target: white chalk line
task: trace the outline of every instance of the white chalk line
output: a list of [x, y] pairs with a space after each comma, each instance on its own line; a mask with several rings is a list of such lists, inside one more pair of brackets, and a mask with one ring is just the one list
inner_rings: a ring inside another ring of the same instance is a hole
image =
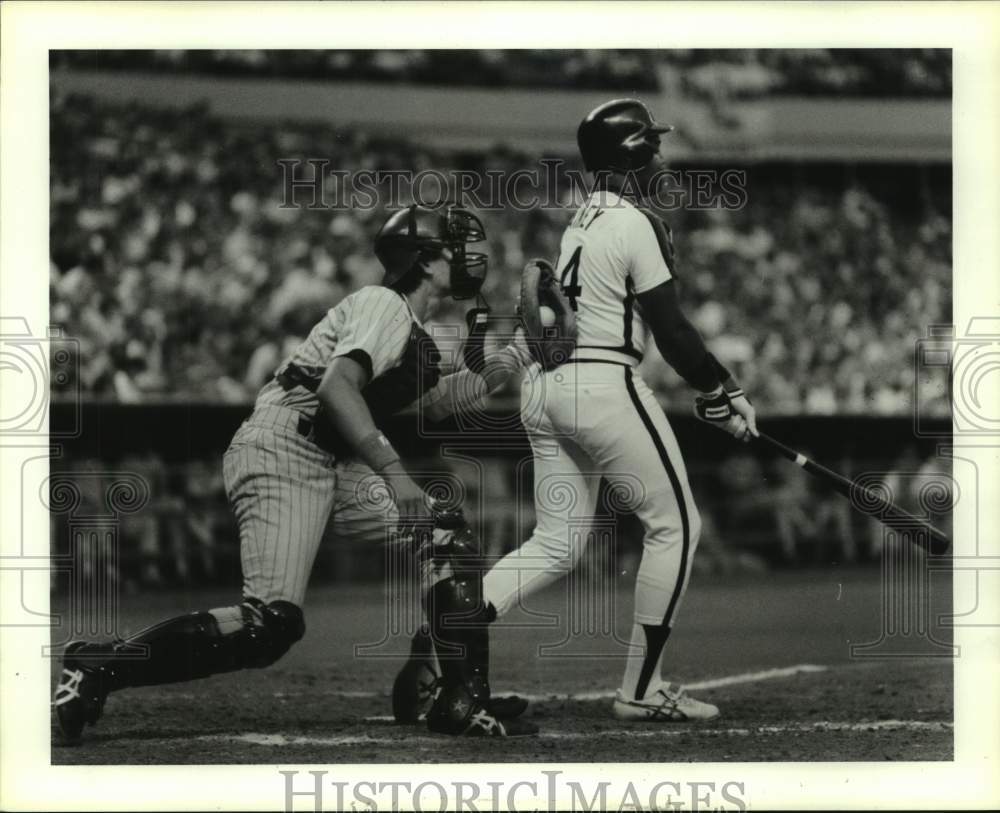
[[[596, 736], [610, 736], [634, 739], [658, 739], [694, 735], [708, 737], [772, 735], [826, 732], [843, 732], [850, 733], [892, 731], [931, 732], [951, 732], [954, 724], [946, 721], [879, 720], [863, 722], [844, 722], [822, 721], [804, 724], [769, 725], [753, 727], [725, 728], [689, 727], [670, 727], [678, 724], [666, 724], [653, 730], [646, 729], [610, 730], [596, 732], [543, 732], [534, 736], [539, 739], [567, 741], [591, 740]], [[408, 726], [406, 732], [394, 737], [362, 735], [320, 736], [295, 736], [283, 734], [248, 733], [233, 735], [205, 735], [195, 738], [201, 741], [222, 742], [271, 747], [310, 746], [329, 746], [333, 747], [365, 745], [372, 746], [402, 745], [411, 746], [417, 743], [441, 743], [450, 739], [444, 736], [439, 737], [414, 735]]]
[[[790, 666], [738, 674], [683, 684], [690, 691], [702, 691], [725, 687], [793, 676], [798, 674], [827, 672], [829, 667], [813, 664], [801, 664]], [[573, 701], [582, 702], [606, 700], [614, 697], [616, 693], [612, 690], [585, 692], [524, 694], [515, 690], [510, 691], [494, 688], [494, 694], [499, 695], [515, 693], [531, 702]], [[275, 691], [271, 696], [277, 699], [294, 699], [308, 697], [330, 697], [350, 699], [385, 698], [389, 696], [387, 691], [365, 691], [319, 689], [310, 691]], [[171, 697], [193, 699], [200, 695], [187, 692], [170, 692]], [[244, 697], [260, 697], [252, 693], [243, 693]], [[368, 719], [377, 720], [382, 718], [376, 717]]]
[[[801, 664], [795, 666], [771, 669], [711, 679], [685, 684], [686, 689], [694, 691], [703, 691], [733, 685], [743, 684], [793, 676], [802, 673], [814, 673], [827, 671], [828, 667], [811, 664]], [[517, 695], [530, 702], [547, 702], [570, 701], [585, 702], [607, 700], [615, 697], [615, 691], [601, 691], [599, 692], [556, 693], [546, 694], [527, 694], [516, 692]], [[365, 722], [391, 722], [395, 719], [390, 715], [372, 715], [364, 718]], [[502, 695], [507, 693], [500, 690], [493, 690], [495, 695]]]
[[[758, 682], [766, 680], [788, 677], [803, 673], [814, 673], [827, 671], [827, 667], [813, 664], [801, 664], [792, 666], [739, 674], [684, 684], [685, 689], [693, 691], [704, 691], [734, 685]], [[615, 697], [615, 691], [590, 692], [535, 694], [516, 694], [531, 702], [568, 700], [573, 701], [593, 701], [609, 699]], [[497, 696], [506, 693], [496, 689]]]

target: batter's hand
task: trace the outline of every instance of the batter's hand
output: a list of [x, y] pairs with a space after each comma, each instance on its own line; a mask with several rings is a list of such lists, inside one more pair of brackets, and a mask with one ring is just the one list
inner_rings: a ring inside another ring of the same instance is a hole
[[749, 442], [750, 438], [758, 435], [754, 408], [742, 392], [733, 398], [720, 387], [716, 392], [697, 395], [695, 402], [695, 413], [698, 418], [714, 425], [744, 442]]
[[745, 420], [750, 436], [759, 437], [759, 432], [756, 425], [756, 416], [755, 409], [744, 393], [736, 397], [730, 396], [731, 409]]

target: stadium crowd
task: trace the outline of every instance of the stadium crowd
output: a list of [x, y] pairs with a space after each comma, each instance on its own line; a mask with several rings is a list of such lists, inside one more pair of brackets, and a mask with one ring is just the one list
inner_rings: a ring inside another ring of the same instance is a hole
[[[306, 124], [265, 127], [226, 123], [200, 109], [162, 110], [132, 104], [117, 106], [80, 96], [53, 97], [51, 119], [51, 320], [80, 342], [79, 381], [66, 382], [90, 396], [129, 401], [164, 399], [248, 401], [291, 347], [332, 304], [360, 286], [377, 282], [382, 272], [369, 247], [385, 213], [382, 208], [315, 208], [283, 206], [284, 186], [278, 160], [325, 156], [335, 168], [516, 170], [538, 160], [503, 148], [473, 157]], [[816, 177], [759, 166], [748, 171], [746, 204], [739, 209], [677, 210], [665, 214], [674, 230], [684, 301], [717, 355], [733, 366], [760, 406], [772, 412], [906, 412], [912, 404], [914, 346], [928, 324], [950, 321], [950, 180], [930, 182], [919, 167], [900, 170], [919, 194], [899, 190], [898, 175], [872, 181], [844, 168]], [[481, 212], [490, 236], [491, 269], [484, 295], [498, 312], [512, 313], [520, 266], [531, 256], [557, 257], [559, 235], [572, 210], [566, 205], [521, 212], [511, 208]], [[645, 374], [669, 405], [687, 409], [690, 396], [677, 376], [653, 353]], [[462, 322], [461, 302], [440, 313], [440, 322]]]
[[323, 80], [338, 79], [495, 87], [566, 87], [600, 89], [630, 88], [633, 92], [676, 89], [696, 98], [749, 98], [766, 94], [937, 97], [947, 96], [951, 89], [951, 55], [948, 49], [687, 49], [656, 50], [624, 49], [574, 50], [384, 50], [288, 51], [244, 50], [156, 50], [52, 51], [52, 68], [122, 69], [227, 76], [286, 77]]
[[[116, 471], [108, 471], [108, 460], [83, 458], [53, 462], [53, 472], [64, 472], [78, 481], [82, 499], [71, 514], [53, 511], [50, 524], [51, 550], [73, 566], [82, 579], [95, 578], [94, 568], [107, 567], [106, 577], [131, 593], [139, 589], [198, 584], [237, 586], [239, 548], [237, 531], [226, 497], [218, 457], [168, 463], [152, 450], [127, 455], [116, 462]], [[716, 574], [800, 565], [879, 562], [887, 529], [852, 509], [851, 504], [783, 460], [767, 460], [739, 451], [720, 468], [717, 460], [688, 459], [688, 468], [704, 525], [694, 566], [697, 572]], [[535, 518], [533, 501], [518, 502], [515, 468], [509, 457], [481, 458], [482, 482], [466, 467], [438, 459], [423, 461], [423, 466], [448, 467], [466, 484], [466, 514], [482, 540], [485, 554], [498, 559], [530, 535]], [[950, 465], [935, 454], [922, 459], [912, 446], [890, 463], [895, 472], [880, 479], [898, 504], [950, 532], [950, 512], [940, 507], [952, 504]], [[312, 576], [317, 583], [375, 581], [384, 578], [386, 549], [373, 538], [358, 539], [336, 535], [329, 526]], [[105, 495], [122, 471], [144, 478], [151, 499], [140, 511], [119, 516], [114, 535], [90, 535], [90, 547], [74, 542], [73, 528], [90, 528], [94, 516], [108, 512]], [[613, 543], [598, 534], [597, 548], [613, 544], [614, 574], [632, 578], [642, 549], [642, 529], [635, 517], [619, 515]], [[836, 462], [846, 472], [882, 469], [885, 461], [846, 459]], [[924, 490], [935, 486], [948, 495], [930, 514]], [[71, 572], [64, 567], [52, 572], [53, 585]], [[94, 547], [118, 544], [115, 555], [108, 551], [98, 555]]]

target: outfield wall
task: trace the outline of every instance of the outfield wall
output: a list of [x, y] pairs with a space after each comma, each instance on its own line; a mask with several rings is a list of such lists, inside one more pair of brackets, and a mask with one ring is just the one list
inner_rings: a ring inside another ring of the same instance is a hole
[[[203, 77], [139, 72], [59, 69], [50, 74], [52, 90], [88, 94], [119, 103], [134, 102], [155, 106], [184, 107], [204, 103], [219, 117], [251, 121], [313, 121], [432, 144], [437, 148], [488, 149], [501, 144], [521, 151], [568, 155], [576, 154], [575, 131], [583, 114], [609, 98], [608, 91], [437, 87], [361, 82]], [[777, 97], [751, 101], [728, 100], [715, 104], [648, 92], [642, 96], [662, 119], [678, 127], [670, 146], [672, 160], [773, 160], [875, 162], [951, 162], [951, 100], [795, 98]]]
[[[235, 429], [250, 410], [247, 406], [173, 404], [148, 406], [87, 403], [78, 408], [66, 403], [52, 405], [51, 429], [60, 439], [60, 454], [52, 459], [51, 504], [71, 507], [53, 512], [51, 546], [56, 555], [93, 576], [95, 565], [87, 557], [109, 562], [108, 545], [114, 545], [117, 576], [128, 589], [224, 584], [236, 589], [239, 584], [239, 545], [221, 479], [221, 457]], [[885, 530], [792, 464], [761, 449], [741, 444], [685, 414], [670, 418], [686, 460], [693, 490], [705, 524], [696, 566], [714, 572], [805, 564], [878, 563]], [[413, 470], [442, 474], [463, 485], [467, 513], [490, 555], [502, 555], [528, 536], [534, 524], [531, 452], [515, 414], [494, 411], [485, 417], [502, 431], [483, 432], [451, 426], [437, 427], [435, 436], [422, 435], [416, 419], [396, 420], [387, 430]], [[844, 474], [864, 475], [889, 489], [898, 503], [948, 529], [948, 514], [928, 515], [923, 492], [937, 477], [950, 484], [950, 461], [943, 453], [950, 422], [938, 419], [920, 425], [937, 436], [915, 437], [912, 419], [859, 416], [798, 416], [767, 419], [766, 430]], [[387, 565], [383, 530], [366, 537], [341, 538], [329, 527], [313, 575], [316, 581], [380, 580]], [[592, 565], [632, 573], [641, 551], [641, 528], [635, 519], [610, 510], [614, 498], [602, 493], [598, 517], [603, 541]], [[138, 511], [109, 512], [109, 496], [121, 481], [142, 482], [149, 497]], [[100, 541], [81, 542], [80, 527], [93, 529], [96, 516], [115, 531]], [[68, 504], [55, 498], [55, 489], [69, 487], [78, 497]]]

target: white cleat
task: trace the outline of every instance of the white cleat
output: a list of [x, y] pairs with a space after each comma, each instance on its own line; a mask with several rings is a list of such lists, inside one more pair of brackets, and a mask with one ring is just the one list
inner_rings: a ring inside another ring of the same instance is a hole
[[659, 722], [678, 722], [711, 720], [719, 715], [719, 709], [714, 705], [694, 699], [678, 684], [666, 684], [653, 694], [641, 700], [631, 700], [624, 697], [619, 688], [613, 706], [614, 717], [622, 720]]

